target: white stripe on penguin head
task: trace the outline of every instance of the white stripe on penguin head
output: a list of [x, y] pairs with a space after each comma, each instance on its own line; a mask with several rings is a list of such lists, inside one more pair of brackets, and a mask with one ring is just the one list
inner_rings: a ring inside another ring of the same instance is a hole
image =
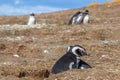
[[67, 48], [67, 52], [70, 50], [71, 46], [68, 46]]
[[76, 52], [77, 49], [79, 49], [84, 52], [86, 51], [82, 48], [78, 47], [73, 47], [72, 51], [74, 55], [79, 56]]

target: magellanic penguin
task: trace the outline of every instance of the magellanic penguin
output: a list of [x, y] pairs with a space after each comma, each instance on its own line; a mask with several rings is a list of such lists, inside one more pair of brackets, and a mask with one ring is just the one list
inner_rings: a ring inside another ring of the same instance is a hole
[[83, 24], [87, 24], [90, 23], [90, 17], [88, 9], [87, 11], [86, 9], [84, 13], [83, 11], [83, 18], [84, 16], [83, 23]]
[[33, 12], [32, 14], [30, 14], [27, 25], [31, 25], [36, 24], [36, 20], [35, 15]]
[[79, 17], [81, 13], [80, 11], [78, 12], [77, 12], [73, 15], [69, 21], [68, 25], [69, 24], [70, 25], [78, 23], [77, 22], [78, 15]]
[[83, 17], [84, 19], [83, 14], [81, 11], [80, 13], [77, 17], [76, 20], [76, 24], [81, 24], [83, 21]]
[[54, 74], [55, 74], [65, 71], [72, 69], [87, 68], [91, 68], [91, 66], [90, 66], [85, 62], [82, 60], [80, 60], [80, 56], [82, 56], [89, 55], [82, 46], [76, 45], [74, 46], [69, 46], [67, 49], [67, 50], [66, 54], [61, 57], [54, 65], [52, 68], [51, 72]]

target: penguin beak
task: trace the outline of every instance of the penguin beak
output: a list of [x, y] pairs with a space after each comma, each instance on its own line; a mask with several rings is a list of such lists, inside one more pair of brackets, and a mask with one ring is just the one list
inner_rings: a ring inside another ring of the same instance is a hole
[[91, 55], [87, 52], [83, 52], [84, 55], [90, 56]]

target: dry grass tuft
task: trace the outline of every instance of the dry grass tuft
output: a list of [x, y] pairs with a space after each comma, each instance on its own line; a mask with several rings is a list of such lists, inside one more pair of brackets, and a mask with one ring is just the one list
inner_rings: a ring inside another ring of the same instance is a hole
[[118, 4], [120, 3], [120, 0], [114, 0], [111, 2], [105, 2], [104, 5], [110, 5], [113, 4], [111, 5]]
[[120, 3], [120, 0], [114, 0], [113, 3], [116, 4]]
[[88, 5], [87, 7], [92, 7], [100, 5], [98, 2], [94, 2], [94, 3]]
[[111, 2], [105, 2], [104, 5], [111, 5], [113, 3]]

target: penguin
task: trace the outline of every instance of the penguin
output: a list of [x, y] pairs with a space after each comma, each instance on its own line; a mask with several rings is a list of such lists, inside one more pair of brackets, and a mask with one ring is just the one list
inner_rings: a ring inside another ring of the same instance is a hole
[[78, 17], [78, 14], [80, 16], [82, 12], [79, 11], [77, 12], [73, 15], [69, 21], [68, 25], [69, 23], [69, 25], [76, 24], [76, 21]]
[[87, 24], [90, 23], [90, 18], [88, 9], [87, 11], [86, 9], [84, 13], [83, 11], [83, 18], [84, 16], [83, 23], [83, 24]]
[[76, 20], [76, 24], [81, 24], [83, 20], [84, 16], [83, 18], [83, 13], [81, 11], [80, 13], [77, 17]]
[[52, 68], [51, 72], [54, 74], [55, 74], [65, 71], [72, 69], [88, 68], [90, 68], [87, 63], [81, 60], [80, 61], [80, 56], [82, 56], [89, 55], [82, 46], [78, 45], [73, 45], [75, 46], [69, 46], [66, 51], [67, 51], [65, 55], [64, 55], [56, 62]]
[[35, 15], [34, 13], [31, 13], [29, 17], [27, 25], [31, 25], [36, 24], [36, 20]]

